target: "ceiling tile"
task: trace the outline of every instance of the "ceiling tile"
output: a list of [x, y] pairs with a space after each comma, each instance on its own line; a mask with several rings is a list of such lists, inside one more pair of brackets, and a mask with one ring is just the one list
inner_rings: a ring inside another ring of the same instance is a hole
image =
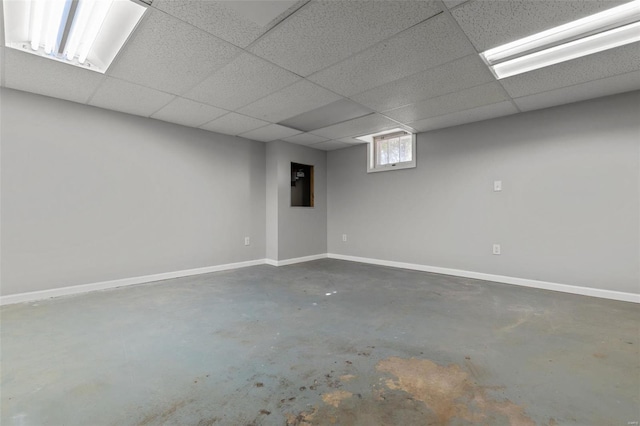
[[372, 110], [348, 99], [341, 99], [324, 106], [293, 117], [283, 121], [280, 124], [303, 131], [309, 131], [325, 127], [355, 118], [364, 116], [373, 112]]
[[203, 128], [203, 129], [225, 134], [234, 135], [234, 136], [246, 132], [268, 125], [270, 123], [257, 119], [232, 112], [203, 125], [199, 127]]
[[505, 101], [494, 104], [482, 106], [448, 114], [430, 118], [411, 123], [409, 124], [420, 132], [422, 132], [459, 125], [508, 115], [513, 114], [518, 112], [510, 101]]
[[397, 127], [402, 127], [398, 123], [388, 118], [376, 113], [372, 113], [372, 114], [313, 131], [312, 133], [330, 139], [337, 139], [352, 136], [358, 136]]
[[303, 133], [289, 137], [282, 139], [285, 141], [298, 144], [308, 145], [328, 140], [326, 138], [311, 134], [312, 133]]
[[295, 135], [301, 132], [297, 130], [293, 129], [283, 126], [276, 124], [270, 124], [270, 125], [245, 133], [241, 134], [240, 136], [245, 138], [259, 141], [268, 142], [281, 139]]
[[0, 46], [5, 46], [5, 41], [4, 22], [4, 7], [0, 9]]
[[225, 65], [242, 51], [238, 48], [188, 24], [154, 9], [150, 7], [145, 17], [119, 55], [107, 74], [139, 84], [176, 94], [181, 94], [201, 81], [212, 72]]
[[300, 81], [279, 91], [265, 97], [242, 108], [238, 112], [268, 121], [274, 122], [278, 122], [320, 107], [341, 99], [340, 96], [312, 83], [305, 80]]
[[385, 115], [404, 123], [412, 123], [423, 119], [465, 110], [479, 106], [497, 103], [508, 99], [504, 91], [497, 82], [494, 82], [482, 85], [430, 99], [424, 101], [385, 112]]
[[466, 55], [477, 52], [449, 15], [440, 14], [389, 39], [324, 70], [310, 76], [310, 80], [345, 96], [350, 96], [378, 86], [448, 62]]
[[636, 90], [640, 90], [640, 71], [633, 72], [579, 84], [559, 89], [514, 99], [515, 102], [522, 111], [528, 111], [560, 105], [568, 103], [574, 102]]
[[198, 127], [206, 123], [227, 113], [228, 111], [186, 99], [182, 98], [175, 98], [174, 100], [150, 117], [160, 120], [179, 124], [192, 127]]
[[277, 23], [295, 8], [296, 0], [282, 1], [216, 1], [170, 0], [155, 0], [153, 6], [165, 12], [231, 43], [244, 48]]
[[556, 89], [593, 80], [640, 70], [640, 42], [631, 44], [536, 70], [501, 80], [502, 84], [510, 95], [515, 98]]
[[229, 2], [225, 6], [234, 11], [236, 15], [241, 17], [246, 20], [253, 22], [263, 27], [271, 25], [274, 20], [278, 20], [279, 17], [286, 16], [293, 11], [297, 3], [300, 7], [305, 3], [294, 0], [250, 0], [238, 2], [240, 1]]
[[4, 83], [5, 87], [81, 103], [85, 103], [105, 78], [102, 74], [41, 57], [9, 48], [4, 48]]
[[367, 142], [360, 140], [354, 137], [345, 137], [347, 138], [343, 138], [337, 139], [338, 141], [346, 143], [353, 145], [354, 144], [360, 144], [367, 143]]
[[469, 0], [443, 0], [447, 8], [451, 9]]
[[254, 53], [298, 74], [305, 76], [331, 65], [343, 59], [420, 22], [441, 11], [441, 3], [437, 1], [329, 1], [311, 1], [273, 29], [248, 48]]
[[113, 78], [107, 77], [90, 100], [89, 105], [136, 115], [144, 116], [148, 117], [171, 101], [174, 97], [173, 95], [135, 84]]
[[352, 97], [353, 100], [377, 111], [384, 111], [410, 104], [441, 95], [475, 86], [496, 80], [485, 64], [476, 53], [468, 56], [414, 75], [381, 86]]
[[625, 3], [629, 0], [538, 0], [510, 0], [508, 1], [471, 1], [456, 9], [451, 12], [471, 41], [480, 52], [545, 30], [601, 11]]
[[215, 73], [184, 95], [185, 97], [215, 106], [231, 110], [239, 108], [290, 85], [300, 79], [298, 76], [252, 55], [245, 53]]
[[4, 86], [4, 77], [5, 73], [4, 68], [5, 61], [4, 56], [4, 48], [5, 44], [4, 35], [5, 34], [4, 29], [4, 20], [3, 13], [4, 12], [0, 11], [0, 86]]
[[[256, 140], [276, 138], [307, 145], [330, 142], [355, 143], [352, 136], [418, 123], [426, 129], [513, 113], [515, 109], [530, 110], [640, 89], [640, 42], [497, 81], [472, 48], [472, 42], [479, 50], [630, 1], [626, 0], [466, 0], [346, 1], [324, 0], [274, 0], [222, 1], [156, 0], [106, 76], [0, 46], [0, 84], [6, 87], [97, 106], [233, 135], [255, 134]], [[271, 123], [313, 133], [297, 134]], [[255, 52], [251, 54], [224, 39]], [[281, 67], [290, 67], [296, 74]]]
[[346, 148], [353, 146], [354, 145], [334, 140], [328, 140], [330, 141], [322, 142], [318, 143], [311, 146], [311, 148], [326, 151], [331, 151]]
[[4, 51], [4, 47], [0, 45], [0, 86], [4, 86], [4, 77], [5, 73], [4, 70], [5, 66]]

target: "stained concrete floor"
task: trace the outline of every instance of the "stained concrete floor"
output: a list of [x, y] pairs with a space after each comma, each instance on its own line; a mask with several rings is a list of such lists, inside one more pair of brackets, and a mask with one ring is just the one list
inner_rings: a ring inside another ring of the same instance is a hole
[[1, 308], [1, 425], [309, 425], [627, 425], [640, 420], [639, 309], [637, 305], [467, 279], [332, 260], [322, 260], [283, 267], [259, 266], [38, 302], [6, 306]]

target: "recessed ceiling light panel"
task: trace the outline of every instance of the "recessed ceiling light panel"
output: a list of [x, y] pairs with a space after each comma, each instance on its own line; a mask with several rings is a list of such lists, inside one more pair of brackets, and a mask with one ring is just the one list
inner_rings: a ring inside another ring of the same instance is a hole
[[617, 7], [547, 30], [483, 52], [481, 56], [490, 67], [498, 79], [505, 78], [573, 59], [632, 43], [640, 40], [640, 0], [635, 0]]
[[113, 60], [135, 28], [146, 11], [146, 6], [130, 0], [3, 0], [6, 47], [15, 49], [72, 65], [103, 73], [107, 70]]

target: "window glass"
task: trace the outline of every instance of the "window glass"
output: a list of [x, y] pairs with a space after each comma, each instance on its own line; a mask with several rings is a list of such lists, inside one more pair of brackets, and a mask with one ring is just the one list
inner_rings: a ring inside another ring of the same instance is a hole
[[377, 154], [377, 164], [380, 165], [388, 164], [389, 162], [389, 147], [388, 140], [382, 140], [377, 143], [378, 156]]
[[400, 138], [399, 159], [400, 162], [411, 161], [412, 159], [412, 139], [410, 135], [407, 135]]
[[376, 158], [376, 164], [381, 165], [394, 164], [402, 162], [412, 161], [412, 135], [397, 135], [399, 136], [383, 137], [375, 140]]
[[[391, 170], [396, 170], [416, 167], [415, 150], [416, 152], [416, 136], [400, 129], [393, 129], [394, 131], [384, 134], [374, 135], [370, 135], [371, 139], [368, 144], [367, 151], [367, 173], [373, 172]], [[357, 139], [362, 139], [365, 137], [360, 137]]]
[[400, 161], [400, 151], [399, 138], [395, 137], [397, 138], [393, 138], [389, 139], [389, 154], [388, 163], [392, 164], [397, 163]]

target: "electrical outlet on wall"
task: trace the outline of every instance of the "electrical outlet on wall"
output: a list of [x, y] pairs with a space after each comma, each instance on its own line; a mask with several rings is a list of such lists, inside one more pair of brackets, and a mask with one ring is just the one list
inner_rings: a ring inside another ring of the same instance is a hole
[[347, 242], [347, 234], [342, 234], [342, 240], [343, 242]]
[[502, 182], [501, 180], [497, 180], [495, 181], [494, 182], [494, 190], [495, 192], [502, 191]]
[[493, 244], [493, 255], [500, 255], [501, 253], [501, 245], [499, 244]]
[[244, 244], [245, 246], [249, 246], [250, 244], [250, 237], [245, 237], [244, 240]]

